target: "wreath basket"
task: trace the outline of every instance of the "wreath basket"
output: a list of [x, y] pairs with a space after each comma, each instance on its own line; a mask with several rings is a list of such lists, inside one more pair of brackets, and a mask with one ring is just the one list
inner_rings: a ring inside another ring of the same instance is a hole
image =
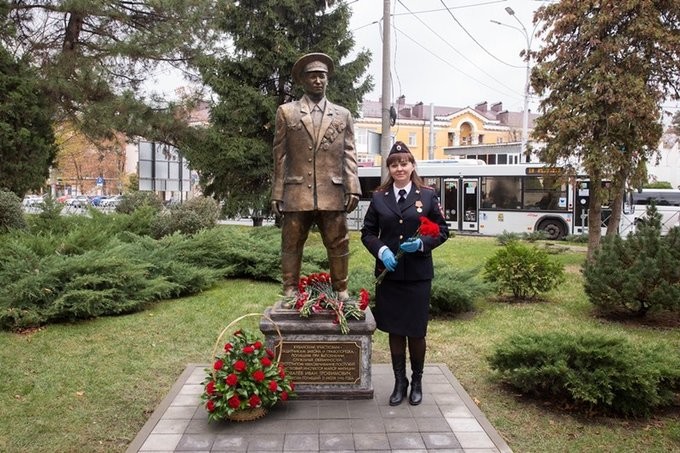
[[[209, 419], [224, 419], [239, 422], [256, 420], [265, 416], [273, 405], [280, 400], [284, 400], [293, 395], [294, 384], [285, 376], [285, 372], [280, 362], [283, 338], [278, 326], [273, 320], [263, 313], [248, 313], [237, 318], [227, 325], [218, 336], [212, 351], [212, 359], [217, 359], [211, 368], [204, 384], [206, 384], [202, 399], [206, 400], [206, 408], [210, 414]], [[256, 316], [265, 318], [274, 325], [279, 339], [273, 350], [279, 349], [274, 361], [274, 353], [259, 341], [253, 341], [255, 337], [245, 330], [237, 329], [227, 344], [223, 343], [225, 334], [232, 332], [243, 319]], [[224, 352], [217, 353], [224, 344]]]

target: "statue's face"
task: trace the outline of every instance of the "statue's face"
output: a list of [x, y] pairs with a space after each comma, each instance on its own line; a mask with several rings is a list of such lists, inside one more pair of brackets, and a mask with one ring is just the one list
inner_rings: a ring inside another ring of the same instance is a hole
[[325, 93], [328, 81], [327, 74], [322, 71], [313, 71], [309, 72], [306, 72], [302, 78], [302, 82], [303, 88], [306, 94], [311, 97], [320, 99]]

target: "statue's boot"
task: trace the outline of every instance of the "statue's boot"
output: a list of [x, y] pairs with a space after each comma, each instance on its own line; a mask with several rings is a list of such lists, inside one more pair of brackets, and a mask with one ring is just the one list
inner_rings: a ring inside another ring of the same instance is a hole
[[283, 297], [290, 297], [294, 296], [297, 290], [300, 277], [301, 262], [302, 258], [301, 254], [291, 253], [287, 253], [283, 252], [281, 257], [282, 269], [283, 291]]
[[345, 300], [349, 299], [348, 289], [347, 291], [348, 283], [348, 269], [349, 253], [338, 256], [329, 256], [330, 273], [333, 290], [337, 292], [339, 300]]

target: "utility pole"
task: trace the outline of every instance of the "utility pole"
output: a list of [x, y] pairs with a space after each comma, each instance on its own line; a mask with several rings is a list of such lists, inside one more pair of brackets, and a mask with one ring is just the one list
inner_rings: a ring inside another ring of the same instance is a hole
[[492, 23], [514, 29], [522, 33], [526, 41], [526, 67], [524, 94], [523, 121], [522, 125], [521, 148], [520, 162], [523, 158], [528, 160], [528, 156], [526, 155], [528, 139], [529, 102], [530, 92], [530, 73], [531, 51], [531, 46], [534, 33], [538, 24], [535, 25], [531, 33], [529, 33], [525, 26], [517, 17], [514, 10], [510, 7], [505, 7], [505, 11], [517, 21], [521, 28], [499, 22], [495, 20], [491, 20]]
[[388, 174], [385, 163], [387, 159], [391, 145], [391, 132], [390, 109], [391, 105], [390, 92], [390, 27], [390, 12], [391, 8], [390, 4], [390, 0], [383, 0], [384, 4], [383, 11], [383, 38], [382, 67], [382, 122], [380, 147], [381, 159], [381, 180], [386, 181]]

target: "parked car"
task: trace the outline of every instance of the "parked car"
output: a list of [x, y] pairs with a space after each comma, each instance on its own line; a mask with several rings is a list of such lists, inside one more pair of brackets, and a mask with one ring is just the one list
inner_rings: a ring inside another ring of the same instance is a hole
[[80, 195], [73, 198], [67, 199], [65, 204], [70, 207], [75, 208], [85, 208], [91, 204], [90, 198], [84, 195]]
[[41, 196], [35, 195], [26, 195], [22, 201], [22, 206], [27, 207], [36, 207], [42, 204], [44, 200]]
[[92, 196], [91, 203], [93, 206], [103, 206], [103, 204], [101, 204], [109, 198], [110, 197], [102, 195], [98, 195], [93, 197]]
[[113, 208], [114, 208], [122, 201], [123, 197], [122, 195], [115, 195], [117, 196], [112, 196], [105, 199], [101, 201], [100, 206], [100, 207]]

